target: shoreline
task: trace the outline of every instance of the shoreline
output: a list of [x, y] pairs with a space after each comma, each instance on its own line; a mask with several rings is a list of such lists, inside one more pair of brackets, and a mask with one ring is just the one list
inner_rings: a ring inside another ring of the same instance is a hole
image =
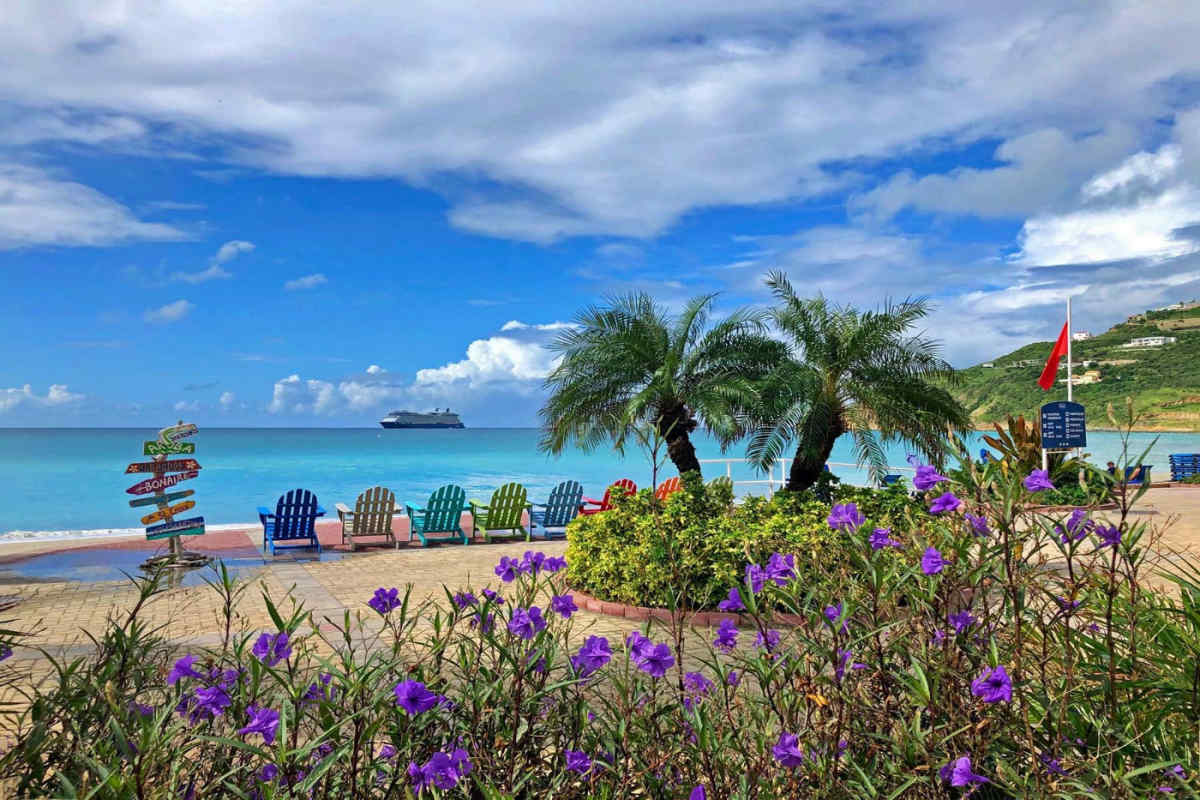
[[[130, 528], [107, 528], [64, 530], [16, 530], [0, 533], [0, 547], [7, 545], [29, 543], [97, 541], [145, 536], [144, 527], [132, 527]], [[252, 529], [260, 523], [254, 522], [225, 523], [206, 526], [205, 532], [238, 531]]]

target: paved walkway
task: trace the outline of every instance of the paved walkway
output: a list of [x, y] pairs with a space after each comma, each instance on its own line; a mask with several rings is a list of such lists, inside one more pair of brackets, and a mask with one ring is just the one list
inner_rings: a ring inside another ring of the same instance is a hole
[[[255, 531], [223, 531], [188, 540], [188, 548], [236, 556], [250, 565], [242, 577], [256, 584], [247, 588], [238, 607], [237, 629], [249, 631], [274, 629], [261, 595], [265, 591], [286, 610], [288, 592], [318, 619], [340, 620], [346, 610], [373, 615], [366, 603], [376, 587], [413, 585], [413, 600], [444, 599], [443, 585], [452, 591], [500, 584], [492, 570], [501, 556], [520, 556], [527, 548], [560, 555], [567, 549], [563, 540], [486, 544], [478, 540], [469, 546], [442, 544], [429, 547], [369, 547], [352, 554], [341, 551], [337, 523], [322, 522], [318, 534], [330, 552], [325, 560], [313, 560], [305, 554], [293, 553], [264, 559], [254, 540], [262, 535]], [[0, 581], [0, 594], [22, 596], [19, 606], [0, 613], [0, 626], [37, 632], [31, 643], [56, 657], [84, 655], [91, 646], [84, 632], [99, 633], [110, 619], [119, 619], [133, 606], [138, 594], [129, 581], [86, 582], [55, 580], [20, 582], [5, 573], [5, 563], [28, 557], [33, 550], [69, 551], [77, 557], [90, 552], [100, 564], [108, 553], [131, 550], [150, 555], [157, 545], [137, 539], [114, 541], [0, 546]], [[169, 588], [151, 602], [143, 615], [148, 624], [164, 626], [164, 634], [182, 645], [219, 643], [222, 628], [220, 596], [206, 585]], [[1174, 488], [1150, 490], [1137, 517], [1157, 527], [1166, 526], [1159, 549], [1170, 552], [1185, 551], [1200, 555], [1200, 489]], [[581, 612], [574, 632], [580, 639], [587, 635], [622, 636], [636, 624], [623, 619]], [[15, 663], [25, 662], [39, 672], [50, 668], [39, 650], [22, 646], [13, 654]]]

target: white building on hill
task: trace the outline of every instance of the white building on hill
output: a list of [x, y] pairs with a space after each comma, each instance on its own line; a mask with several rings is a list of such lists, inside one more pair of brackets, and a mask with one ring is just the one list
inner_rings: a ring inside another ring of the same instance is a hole
[[1129, 349], [1138, 348], [1149, 348], [1160, 347], [1177, 342], [1177, 337], [1167, 336], [1151, 336], [1132, 339], [1120, 347]]

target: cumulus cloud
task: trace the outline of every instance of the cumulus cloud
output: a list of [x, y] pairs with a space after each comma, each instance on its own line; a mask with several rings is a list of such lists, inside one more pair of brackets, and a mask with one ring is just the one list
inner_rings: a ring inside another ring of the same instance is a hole
[[182, 319], [188, 315], [195, 305], [186, 299], [181, 299], [143, 313], [143, 318], [146, 322], [156, 324], [163, 324], [175, 322]]
[[229, 410], [233, 405], [236, 400], [236, 394], [230, 391], [225, 391], [220, 396], [218, 402], [223, 410]]
[[386, 370], [378, 365], [373, 364], [368, 366], [365, 372], [370, 375], [378, 375], [386, 372]]
[[370, 380], [350, 379], [335, 381], [316, 379], [302, 379], [297, 373], [274, 383], [272, 398], [266, 409], [273, 414], [282, 414], [330, 416], [369, 410], [399, 399], [404, 395], [403, 387]]
[[78, 403], [86, 398], [83, 394], [70, 392], [68, 386], [64, 384], [54, 384], [50, 385], [45, 395], [38, 395], [34, 393], [31, 384], [26, 384], [21, 387], [0, 389], [0, 413], [6, 412], [22, 405], [41, 407], [53, 407], [64, 406]]
[[500, 331], [504, 332], [522, 330], [549, 331], [556, 331], [575, 327], [574, 323], [558, 322], [539, 324], [528, 324], [515, 320], [511, 320], [503, 324]]
[[40, 168], [0, 162], [0, 251], [38, 245], [69, 246], [106, 246], [136, 241], [177, 241], [189, 238], [185, 232], [166, 224], [141, 221], [125, 206], [92, 188]]
[[233, 240], [223, 244], [209, 260], [209, 266], [204, 270], [190, 273], [182, 272], [177, 272], [172, 275], [172, 280], [196, 284], [218, 279], [227, 279], [232, 277], [232, 273], [222, 267], [236, 258], [239, 254], [251, 252], [255, 249], [255, 245], [251, 242], [239, 240]]
[[555, 365], [556, 357], [539, 341], [522, 341], [513, 337], [493, 336], [486, 339], [478, 339], [468, 345], [465, 359], [434, 368], [421, 369], [416, 372], [415, 387], [422, 388], [453, 385], [460, 385], [470, 389], [478, 389], [494, 383], [529, 383], [543, 379]]
[[316, 273], [286, 281], [283, 288], [288, 291], [302, 290], [315, 288], [329, 282], [323, 273]]

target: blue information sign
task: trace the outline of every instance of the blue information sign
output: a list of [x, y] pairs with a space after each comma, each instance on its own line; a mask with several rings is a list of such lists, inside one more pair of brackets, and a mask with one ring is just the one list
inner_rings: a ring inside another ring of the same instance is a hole
[[1054, 402], [1042, 406], [1040, 414], [1041, 432], [1041, 447], [1046, 450], [1063, 450], [1086, 447], [1086, 426], [1084, 405], [1072, 402]]

